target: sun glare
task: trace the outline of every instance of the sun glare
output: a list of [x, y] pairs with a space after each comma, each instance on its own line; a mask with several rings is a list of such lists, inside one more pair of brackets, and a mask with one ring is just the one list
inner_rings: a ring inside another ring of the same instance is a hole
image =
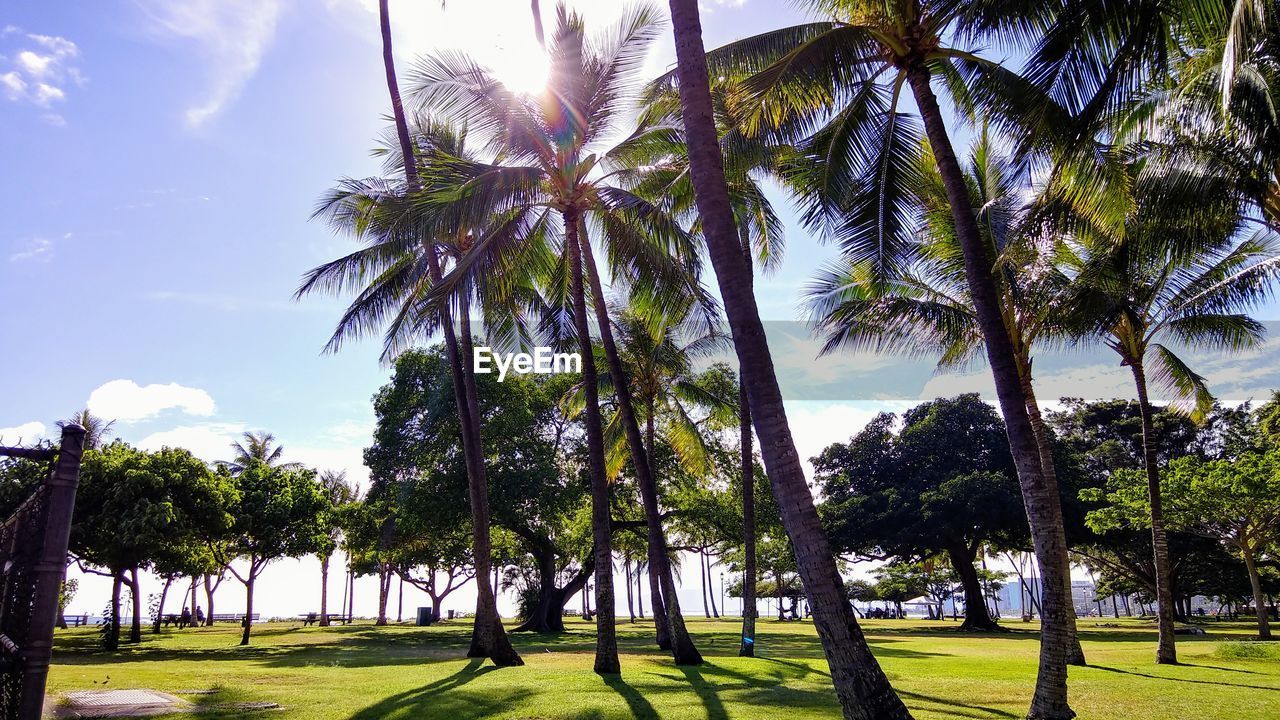
[[549, 71], [547, 58], [536, 45], [528, 50], [522, 48], [517, 52], [501, 52], [491, 65], [495, 77], [513, 92], [535, 95], [543, 90], [547, 82]]

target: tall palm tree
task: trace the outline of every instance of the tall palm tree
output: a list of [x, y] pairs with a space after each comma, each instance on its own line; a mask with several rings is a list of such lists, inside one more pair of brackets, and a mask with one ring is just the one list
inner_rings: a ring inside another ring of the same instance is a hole
[[[655, 483], [646, 456], [635, 409], [612, 331], [591, 236], [598, 238], [608, 258], [614, 286], [625, 286], [633, 301], [644, 303], [660, 314], [676, 298], [697, 290], [683, 263], [693, 263], [688, 235], [662, 210], [612, 181], [616, 155], [603, 144], [622, 117], [634, 74], [657, 31], [657, 13], [643, 5], [632, 10], [608, 37], [589, 42], [581, 18], [560, 6], [549, 48], [552, 72], [547, 91], [538, 98], [512, 94], [485, 69], [463, 55], [443, 54], [428, 59], [417, 66], [415, 97], [421, 104], [487, 135], [497, 161], [489, 163], [440, 158], [440, 163], [454, 165], [453, 192], [441, 185], [436, 201], [464, 205], [474, 203], [488, 213], [496, 206], [521, 222], [528, 231], [519, 236], [492, 234], [479, 238], [440, 288], [441, 293], [475, 272], [475, 264], [514, 242], [559, 242], [564, 250], [547, 276], [554, 286], [548, 291], [572, 318], [587, 379], [596, 368], [590, 320], [595, 322], [649, 526], [650, 564], [661, 580], [672, 652], [678, 664], [696, 664], [702, 660], [686, 631], [668, 561]], [[596, 540], [600, 651], [608, 647], [613, 625], [609, 545], [604, 535]], [[586, 382], [588, 447], [594, 447], [598, 389]], [[593, 495], [603, 501], [608, 491], [601, 454], [599, 474], [592, 467]], [[597, 656], [598, 669], [611, 673], [610, 663]], [[600, 507], [598, 522], [607, 522], [607, 511]]]
[[69, 425], [79, 425], [85, 429], [84, 450], [99, 449], [105, 445], [115, 423], [115, 420], [107, 420], [92, 413], [89, 409], [85, 408], [74, 414], [71, 418], [57, 423], [60, 428]]
[[669, 0], [675, 40], [681, 113], [688, 147], [690, 175], [702, 220], [702, 231], [715, 272], [750, 400], [753, 422], [788, 535], [794, 544], [798, 565], [845, 717], [854, 720], [895, 720], [911, 717], [870, 651], [849, 605], [831, 550], [822, 529], [786, 419], [785, 411], [752, 287], [750, 267], [743, 255], [719, 144], [697, 0]]
[[342, 508], [355, 500], [355, 492], [347, 482], [345, 471], [324, 470], [320, 473], [318, 478], [329, 505], [328, 533], [322, 551], [319, 555], [321, 563], [321, 590], [319, 626], [326, 627], [330, 626], [328, 610], [328, 580], [331, 558], [338, 545], [340, 527], [338, 514]]
[[[992, 268], [994, 259], [988, 253], [933, 83], [939, 81], [961, 113], [974, 114], [980, 104], [1003, 119], [1020, 119], [1022, 114], [1044, 115], [1051, 101], [1004, 66], [980, 56], [979, 43], [1013, 40], [1006, 28], [1022, 26], [1004, 2], [955, 3], [944, 0], [817, 0], [811, 5], [835, 19], [769, 32], [719, 48], [709, 58], [716, 74], [748, 75], [742, 82], [751, 93], [756, 131], [796, 140], [808, 161], [796, 164], [790, 182], [806, 207], [805, 219], [839, 242], [847, 256], [873, 260], [877, 273], [890, 274], [910, 240], [906, 218], [892, 212], [911, 183], [909, 154], [924, 138], [931, 148], [954, 221], [969, 290], [1007, 431], [1031, 528], [1034, 549], [1047, 577], [1037, 679], [1030, 718], [1073, 718], [1067, 699], [1066, 666], [1072, 643], [1067, 548], [1056, 499], [1046, 484], [1012, 343], [1006, 330]], [[914, 99], [920, 122], [902, 110], [905, 89]]]
[[[945, 190], [933, 156], [925, 146], [916, 157], [906, 207], [895, 211], [914, 218], [917, 229], [906, 252], [914, 261], [892, 264], [892, 276], [876, 272], [873, 259], [842, 259], [821, 270], [808, 289], [807, 304], [813, 323], [825, 337], [824, 354], [842, 348], [882, 351], [888, 349], [912, 355], [938, 355], [940, 368], [954, 368], [970, 362], [981, 352], [982, 338], [967, 287], [963, 259]], [[996, 278], [1004, 322], [1012, 344], [1043, 473], [1057, 515], [1061, 517], [1057, 476], [1049, 433], [1038, 404], [1032, 380], [1032, 362], [1036, 343], [1062, 341], [1065, 329], [1057, 321], [1057, 300], [1069, 281], [1054, 263], [1056, 246], [1021, 200], [1030, 183], [1026, 166], [999, 153], [989, 132], [984, 130], [975, 141], [965, 168], [969, 193], [988, 254], [998, 260]], [[1082, 665], [1085, 659], [1075, 632], [1074, 608], [1070, 608], [1072, 641], [1067, 662]], [[1063, 579], [1070, 580], [1070, 567], [1062, 571]]]
[[1153, 381], [1196, 418], [1212, 410], [1213, 398], [1204, 379], [1177, 354], [1176, 347], [1232, 351], [1252, 347], [1263, 339], [1264, 327], [1245, 313], [1273, 292], [1272, 282], [1280, 273], [1280, 242], [1265, 229], [1242, 238], [1238, 200], [1229, 196], [1220, 201], [1202, 198], [1194, 207], [1162, 191], [1157, 177], [1134, 182], [1141, 202], [1125, 224], [1123, 237], [1093, 237], [1086, 232], [1078, 233], [1075, 288], [1063, 307], [1079, 331], [1100, 335], [1133, 375], [1141, 415], [1144, 466], [1148, 487], [1159, 636], [1156, 663], [1176, 663], [1170, 555], [1164, 523], [1149, 384]]
[[[468, 355], [470, 339], [467, 323], [462, 323], [463, 335], [461, 342], [454, 322], [454, 307], [448, 302], [424, 303], [426, 294], [444, 275], [434, 235], [463, 235], [471, 228], [458, 226], [457, 217], [434, 218], [435, 223], [422, 223], [419, 216], [403, 223], [356, 225], [376, 236], [373, 246], [327, 266], [315, 269], [298, 292], [299, 296], [315, 288], [342, 289], [345, 281], [357, 280], [369, 283], [343, 319], [357, 329], [367, 329], [369, 321], [382, 320], [394, 308], [392, 329], [420, 332], [438, 329], [444, 338], [456, 408], [459, 415], [473, 525], [473, 560], [476, 569], [477, 603], [469, 657], [487, 657], [500, 667], [524, 664], [510, 642], [499, 618], [491, 584], [491, 548], [488, 493], [476, 391]], [[391, 103], [404, 182], [402, 190], [388, 194], [412, 198], [422, 191], [419, 166], [400, 92], [395, 66], [388, 0], [379, 0], [379, 14], [384, 72]]]
[[[792, 158], [794, 149], [784, 144], [764, 142], [743, 132], [743, 119], [735, 110], [735, 97], [742, 92], [733, 82], [718, 80], [711, 87], [714, 117], [725, 165], [725, 173], [743, 253], [749, 266], [757, 262], [767, 274], [779, 266], [785, 247], [784, 228], [760, 182], [766, 176], [779, 176], [786, 161]], [[668, 84], [658, 81], [648, 88], [649, 99], [638, 130], [632, 139], [636, 170], [632, 172], [635, 190], [688, 222], [695, 231], [701, 226], [689, 170], [689, 153], [680, 116], [680, 95]], [[754, 485], [754, 456], [751, 417], [747, 390], [740, 374], [738, 392], [740, 478], [744, 524], [743, 563], [743, 611], [739, 656], [752, 657], [755, 651], [757, 560]]]

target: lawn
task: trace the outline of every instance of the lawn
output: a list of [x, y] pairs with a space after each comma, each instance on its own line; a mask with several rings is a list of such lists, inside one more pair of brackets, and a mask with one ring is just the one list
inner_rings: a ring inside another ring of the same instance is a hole
[[[151, 688], [183, 695], [205, 707], [196, 717], [223, 718], [247, 714], [213, 707], [235, 702], [272, 701], [284, 707], [268, 717], [295, 720], [318, 718], [389, 718], [459, 720], [484, 716], [525, 720], [641, 718], [716, 720], [839, 718], [839, 714], [813, 627], [807, 623], [761, 622], [756, 659], [737, 658], [737, 621], [691, 621], [690, 626], [708, 662], [699, 668], [677, 668], [649, 643], [651, 625], [620, 623], [622, 677], [602, 678], [591, 673], [593, 641], [589, 625], [575, 619], [564, 636], [513, 635], [527, 666], [499, 670], [464, 657], [469, 627], [458, 622], [425, 629], [405, 625], [377, 628], [365, 623], [324, 629], [276, 622], [255, 627], [253, 647], [237, 648], [238, 628], [229, 626], [145, 636], [143, 644], [110, 655], [93, 649], [97, 634], [89, 628], [59, 632], [49, 692], [105, 688]], [[1072, 705], [1082, 719], [1280, 719], [1280, 647], [1234, 643], [1249, 636], [1247, 624], [1210, 624], [1207, 638], [1179, 637], [1180, 666], [1154, 665], [1154, 628], [1137, 621], [1119, 621], [1118, 627], [1097, 627], [1096, 621], [1082, 620], [1082, 639], [1091, 667], [1070, 669]], [[1005, 621], [1011, 632], [989, 635], [958, 634], [948, 622], [867, 621], [864, 625], [876, 655], [917, 718], [1022, 718], [1034, 679], [1037, 645], [1034, 625]]]

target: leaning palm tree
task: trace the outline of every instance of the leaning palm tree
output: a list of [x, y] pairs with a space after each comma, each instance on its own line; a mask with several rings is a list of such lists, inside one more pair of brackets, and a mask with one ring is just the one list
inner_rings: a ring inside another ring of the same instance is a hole
[[686, 131], [690, 174], [697, 206], [702, 217], [702, 231], [716, 275], [751, 406], [752, 416], [770, 479], [782, 513], [784, 524], [794, 546], [798, 565], [845, 718], [852, 720], [898, 720], [911, 717], [870, 651], [845, 596], [836, 564], [823, 531], [791, 433], [752, 287], [750, 266], [744, 257], [721, 154], [697, 0], [669, 0], [675, 41], [682, 123]]
[[[346, 331], [365, 332], [390, 319], [389, 346], [394, 346], [406, 336], [419, 337], [437, 331], [443, 336], [460, 427], [472, 515], [473, 555], [477, 578], [477, 604], [469, 657], [488, 657], [498, 666], [522, 665], [523, 661], [511, 645], [500, 620], [490, 583], [491, 548], [488, 493], [477, 396], [469, 358], [469, 330], [461, 340], [453, 321], [458, 306], [447, 298], [427, 301], [429, 291], [443, 276], [441, 253], [435, 243], [437, 236], [463, 237], [473, 229], [446, 213], [398, 215], [375, 203], [361, 203], [356, 192], [356, 202], [338, 208], [354, 208], [354, 215], [339, 209], [338, 217], [351, 218], [351, 226], [361, 239], [371, 239], [370, 247], [312, 271], [298, 292], [299, 296], [315, 290], [341, 291], [354, 284], [362, 291], [342, 319], [334, 338], [340, 338]], [[380, 0], [379, 11], [384, 71], [393, 112], [403, 185], [377, 197], [390, 203], [413, 198], [422, 192], [419, 153], [415, 151], [396, 76], [388, 0]]]
[[[463, 55], [443, 54], [425, 59], [416, 69], [414, 98], [422, 105], [464, 124], [488, 138], [494, 161], [485, 163], [437, 155], [434, 162], [453, 169], [452, 181], [442, 172], [435, 187], [435, 202], [517, 217], [526, 231], [518, 234], [492, 233], [478, 238], [437, 292], [445, 293], [477, 272], [478, 265], [514, 243], [551, 242], [564, 249], [551, 268], [527, 268], [542, 275], [557, 316], [571, 318], [587, 379], [596, 375], [594, 320], [648, 522], [650, 563], [662, 583], [672, 653], [678, 664], [698, 664], [702, 660], [685, 627], [668, 562], [656, 487], [646, 455], [635, 408], [612, 330], [592, 240], [598, 240], [609, 262], [613, 284], [658, 315], [668, 311], [677, 299], [700, 292], [685, 265], [696, 263], [686, 232], [664, 211], [614, 182], [622, 157], [605, 144], [624, 116], [635, 74], [658, 28], [657, 13], [643, 5], [631, 11], [608, 37], [589, 41], [580, 17], [559, 6], [556, 26], [548, 44], [552, 71], [547, 91], [537, 98], [510, 93], [489, 71]], [[596, 383], [585, 382], [584, 403], [592, 484], [598, 604], [597, 671], [616, 672], [611, 562], [608, 538], [608, 497], [603, 426]]]
[[[973, 115], [981, 104], [1004, 121], [1049, 117], [1050, 99], [1001, 65], [980, 55], [981, 44], [1016, 40], [1016, 32], [1035, 19], [1017, 16], [1023, 5], [994, 2], [957, 3], [944, 0], [817, 0], [809, 4], [833, 19], [764, 33], [715, 50], [707, 57], [712, 73], [743, 78], [752, 108], [749, 130], [794, 142], [806, 157], [790, 172], [790, 183], [803, 204], [806, 221], [839, 243], [847, 256], [869, 259], [876, 273], [891, 274], [893, 263], [910, 259], [901, 251], [910, 245], [908, 219], [892, 212], [911, 183], [909, 155], [926, 138], [933, 153], [955, 225], [968, 285], [1006, 426], [1038, 558], [1047, 578], [1039, 671], [1029, 716], [1037, 718], [1072, 718], [1067, 698], [1066, 667], [1071, 641], [1065, 532], [1054, 510], [1055, 500], [1045, 481], [1011, 341], [1004, 324], [992, 266], [933, 83], [938, 80], [960, 113]], [[902, 109], [907, 92], [914, 98], [920, 121]]]
[[[737, 84], [722, 78], [711, 85], [714, 120], [725, 164], [725, 173], [737, 229], [749, 270], [757, 262], [766, 274], [779, 267], [785, 247], [782, 223], [765, 192], [762, 181], [767, 177], [780, 177], [785, 164], [794, 157], [794, 149], [785, 144], [764, 142], [743, 132], [743, 118], [735, 110], [742, 92]], [[628, 174], [634, 190], [684, 220], [699, 233], [702, 219], [697, 210], [679, 95], [670, 85], [657, 81], [647, 89], [648, 100], [639, 128], [629, 141], [634, 169]], [[739, 374], [738, 399], [740, 478], [744, 524], [743, 565], [743, 611], [739, 656], [754, 657], [757, 641], [755, 629], [757, 566], [752, 423], [746, 385]]]
[[1175, 350], [1179, 347], [1232, 351], [1253, 347], [1263, 339], [1264, 327], [1246, 312], [1271, 294], [1275, 277], [1280, 276], [1280, 241], [1266, 229], [1240, 237], [1240, 209], [1236, 198], [1204, 199], [1195, 206], [1171, 199], [1159, 186], [1158, 177], [1135, 182], [1141, 202], [1126, 223], [1122, 237], [1094, 237], [1086, 232], [1077, 233], [1074, 290], [1060, 308], [1081, 333], [1101, 336], [1133, 374], [1142, 424], [1143, 456], [1148, 486], [1159, 635], [1156, 662], [1176, 664], [1171, 565], [1163, 517], [1149, 383], [1153, 381], [1192, 417], [1202, 417], [1212, 409], [1213, 398], [1204, 379]]
[[[911, 263], [893, 263], [892, 276], [876, 272], [871, 260], [843, 258], [822, 269], [808, 288], [807, 306], [814, 326], [825, 338], [823, 354], [841, 349], [901, 352], [910, 355], [939, 357], [939, 370], [951, 369], [970, 363], [980, 355], [982, 340], [968, 290], [961, 250], [957, 244], [955, 226], [937, 164], [926, 146], [916, 157], [907, 207], [897, 212], [913, 217], [916, 229], [907, 252]], [[1049, 433], [1038, 403], [1031, 378], [1035, 345], [1063, 340], [1064, 330], [1057, 321], [1056, 304], [1069, 279], [1054, 264], [1057, 244], [1030, 215], [1021, 198], [1029, 188], [1028, 168], [999, 153], [991, 136], [985, 129], [976, 139], [965, 167], [968, 190], [988, 254], [998, 260], [996, 278], [1005, 325], [1011, 341], [1044, 476], [1057, 516], [1061, 517], [1057, 476]], [[1077, 636], [1071, 643], [1068, 663], [1085, 664]], [[968, 607], [982, 607], [981, 598], [968, 598]], [[1075, 637], [1074, 616], [1070, 629]], [[1069, 579], [1069, 567], [1062, 576]]]

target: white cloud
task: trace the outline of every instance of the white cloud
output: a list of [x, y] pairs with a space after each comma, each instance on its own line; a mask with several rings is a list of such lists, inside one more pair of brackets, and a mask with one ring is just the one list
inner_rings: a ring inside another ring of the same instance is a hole
[[36, 421], [32, 421], [12, 427], [0, 428], [0, 443], [7, 444], [15, 444], [20, 443], [27, 445], [45, 437], [47, 429], [43, 423]]
[[232, 453], [231, 444], [240, 439], [241, 434], [248, 429], [246, 425], [230, 422], [179, 426], [171, 429], [150, 434], [137, 443], [138, 447], [145, 450], [154, 451], [164, 447], [181, 448], [188, 450], [194, 455], [208, 462], [230, 459]]
[[[52, 105], [67, 101], [67, 84], [83, 87], [88, 80], [74, 63], [81, 53], [75, 43], [63, 37], [24, 32], [16, 26], [8, 25], [0, 33], [0, 38], [17, 38], [5, 41], [6, 45], [17, 46], [17, 51], [10, 59], [0, 58], [10, 69], [0, 75], [0, 87], [9, 101], [29, 104], [48, 110]], [[65, 125], [65, 119], [57, 113], [47, 112], [41, 114], [41, 118], [55, 126]]]
[[785, 401], [786, 413], [798, 454], [810, 479], [813, 472], [810, 460], [831, 444], [839, 442], [848, 442], [851, 437], [859, 432], [880, 412], [899, 413], [915, 404], [911, 401], [852, 401], [836, 403], [809, 401]]
[[189, 127], [198, 128], [204, 125], [238, 97], [242, 89], [258, 70], [264, 55], [274, 39], [277, 24], [284, 5], [283, 0], [140, 0], [139, 4], [150, 23], [150, 31], [159, 38], [166, 40], [180, 40], [184, 46], [194, 44], [207, 63], [209, 71], [209, 81], [203, 98], [185, 111], [185, 119]]
[[90, 394], [87, 405], [94, 414], [123, 422], [132, 422], [153, 417], [166, 410], [178, 409], [187, 414], [198, 416], [211, 416], [216, 407], [210, 394], [201, 389], [182, 386], [175, 383], [140, 386], [132, 380], [118, 379], [105, 383]]
[[19, 248], [9, 255], [10, 262], [41, 261], [47, 261], [51, 256], [54, 245], [52, 240], [42, 237], [35, 237], [19, 242]]

